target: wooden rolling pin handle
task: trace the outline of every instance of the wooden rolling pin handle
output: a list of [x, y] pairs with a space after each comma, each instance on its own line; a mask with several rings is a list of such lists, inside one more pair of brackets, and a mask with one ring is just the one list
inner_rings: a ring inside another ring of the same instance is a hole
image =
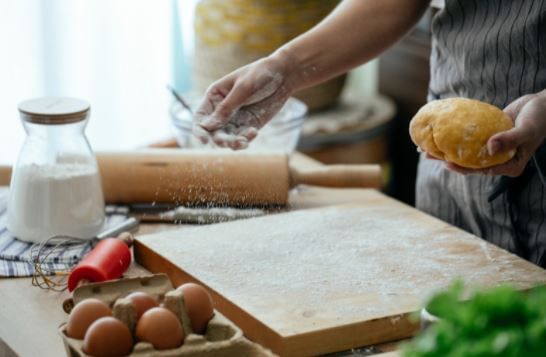
[[11, 176], [11, 170], [12, 172], [11, 166], [0, 166], [0, 186], [8, 186], [10, 182]]
[[123, 232], [115, 238], [122, 240], [128, 247], [132, 247], [134, 243], [135, 239], [133, 234], [129, 232]]
[[381, 188], [382, 184], [382, 174], [380, 165], [329, 165], [321, 167], [309, 168], [304, 170], [291, 167], [290, 171], [291, 177], [291, 187], [295, 186], [299, 184], [303, 184], [326, 187], [349, 188]]

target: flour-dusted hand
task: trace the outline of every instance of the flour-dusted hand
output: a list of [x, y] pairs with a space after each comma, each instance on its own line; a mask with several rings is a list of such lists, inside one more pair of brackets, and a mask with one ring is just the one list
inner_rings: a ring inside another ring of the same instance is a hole
[[207, 91], [204, 99], [195, 113], [193, 133], [204, 143], [213, 140], [216, 145], [236, 149], [243, 149], [247, 147], [249, 142], [255, 138], [259, 129], [265, 125], [282, 107], [294, 89], [294, 76], [291, 72], [288, 56], [279, 52], [241, 68], [212, 84]]
[[546, 90], [535, 94], [526, 95], [516, 100], [507, 106], [504, 110], [514, 121], [514, 128], [497, 134], [491, 137], [488, 141], [487, 145], [490, 155], [503, 151], [516, 150], [516, 153], [512, 159], [503, 164], [494, 166], [481, 170], [476, 170], [466, 169], [456, 165], [449, 163], [448, 167], [453, 170], [465, 174], [473, 174], [502, 175], [516, 177], [521, 174], [534, 153], [543, 142], [546, 137]]

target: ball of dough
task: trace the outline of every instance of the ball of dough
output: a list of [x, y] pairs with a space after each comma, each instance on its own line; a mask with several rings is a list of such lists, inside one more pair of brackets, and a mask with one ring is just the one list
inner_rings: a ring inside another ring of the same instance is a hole
[[484, 168], [504, 163], [514, 156], [515, 150], [501, 152], [492, 156], [488, 154], [486, 145], [489, 138], [497, 133], [511, 129], [513, 125], [512, 119], [500, 109], [492, 105], [477, 100], [462, 98], [450, 98], [430, 102], [421, 108], [410, 122], [410, 135], [414, 143], [423, 151], [437, 158], [468, 168], [477, 169]]

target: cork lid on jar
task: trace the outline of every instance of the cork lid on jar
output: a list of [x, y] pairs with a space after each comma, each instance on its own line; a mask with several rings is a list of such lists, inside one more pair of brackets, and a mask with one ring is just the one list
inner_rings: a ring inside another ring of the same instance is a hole
[[90, 109], [89, 103], [80, 99], [68, 97], [39, 97], [41, 98], [30, 99], [19, 104], [18, 108], [23, 120], [31, 123], [44, 124], [65, 124], [78, 122], [86, 119]]

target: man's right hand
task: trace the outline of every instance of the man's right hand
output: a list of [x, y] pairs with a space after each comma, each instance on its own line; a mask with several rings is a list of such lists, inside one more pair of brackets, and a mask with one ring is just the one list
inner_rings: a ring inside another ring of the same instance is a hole
[[195, 113], [194, 119], [193, 132], [202, 142], [207, 143], [210, 139], [217, 145], [223, 147], [229, 147], [236, 150], [246, 148], [251, 140], [255, 138], [259, 129], [265, 125], [282, 107], [294, 90], [294, 76], [291, 71], [288, 55], [279, 51], [268, 57], [259, 60], [243, 67], [229, 74], [211, 85], [208, 89], [202, 102]]

